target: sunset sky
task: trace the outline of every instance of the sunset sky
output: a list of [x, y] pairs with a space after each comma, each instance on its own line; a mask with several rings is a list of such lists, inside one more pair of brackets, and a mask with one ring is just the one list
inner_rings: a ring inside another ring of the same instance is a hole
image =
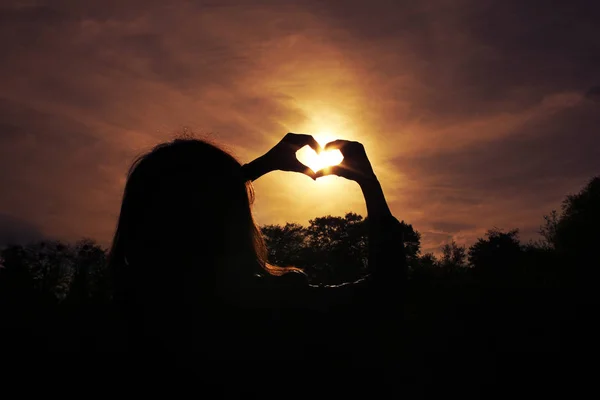
[[[87, 236], [107, 245], [115, 228], [126, 172], [133, 158], [185, 128], [219, 143], [245, 163], [271, 148], [287, 132], [302, 132], [363, 142], [395, 216], [414, 225], [422, 234], [423, 251], [435, 251], [450, 239], [468, 245], [490, 228], [519, 228], [523, 239], [535, 238], [544, 214], [558, 208], [565, 195], [579, 190], [591, 177], [600, 174], [600, 3], [596, 1], [454, 0], [412, 1], [224, 0], [202, 1], [108, 0], [2, 0], [0, 10], [0, 243], [47, 238], [72, 240]], [[333, 176], [314, 182], [305, 176], [277, 171], [257, 181], [255, 211], [258, 223], [306, 222], [313, 217], [366, 211], [357, 184]]]

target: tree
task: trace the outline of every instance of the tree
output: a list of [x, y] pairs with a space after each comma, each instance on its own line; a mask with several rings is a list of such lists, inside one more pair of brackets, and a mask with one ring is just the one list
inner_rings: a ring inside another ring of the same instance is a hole
[[434, 254], [430, 252], [423, 254], [419, 259], [419, 266], [423, 268], [427, 268], [428, 269], [437, 267], [439, 262], [438, 261]]
[[557, 230], [558, 226], [559, 218], [558, 214], [556, 210], [552, 210], [550, 214], [543, 216], [544, 220], [544, 224], [540, 228], [539, 232], [543, 239], [540, 247], [545, 247], [555, 249], [557, 244]]
[[270, 263], [279, 266], [290, 266], [303, 267], [305, 263], [303, 257], [306, 251], [306, 230], [302, 225], [294, 223], [287, 223], [283, 226], [277, 225], [266, 225], [260, 228], [265, 240], [268, 251], [268, 259]]
[[416, 261], [408, 265], [408, 269], [410, 278], [414, 281], [419, 280], [423, 281], [432, 279], [436, 272], [439, 262], [433, 253], [428, 252], [418, 257]]
[[594, 255], [600, 242], [600, 208], [600, 176], [594, 178], [578, 193], [574, 195], [568, 195], [562, 204], [560, 216], [553, 212], [546, 218], [547, 222], [545, 234], [555, 249], [562, 253], [566, 253], [580, 261], [594, 259], [598, 261], [598, 257]]
[[[261, 228], [269, 253], [269, 261], [274, 264], [282, 266], [295, 266], [304, 269], [311, 279], [321, 283], [333, 284], [357, 280], [366, 274], [368, 265], [368, 220], [355, 213], [348, 213], [344, 216], [329, 216], [318, 217], [309, 221], [308, 227], [288, 222], [285, 226], [275, 225], [266, 225]], [[414, 230], [412, 226], [402, 221], [401, 226], [407, 258], [410, 264], [417, 264], [420, 253], [420, 233]]]
[[92, 239], [84, 238], [75, 243], [72, 250], [74, 259], [72, 276], [68, 298], [76, 302], [87, 300], [93, 297], [98, 299], [110, 297], [110, 288], [107, 265], [106, 251], [101, 247]]
[[[36, 243], [32, 243], [25, 246], [11, 246], [3, 251], [4, 266], [8, 271], [12, 270], [18, 275], [28, 275], [31, 280], [32, 288], [41, 296], [46, 296], [50, 300], [60, 300], [64, 299], [69, 290], [73, 267], [74, 260], [72, 248], [68, 245], [59, 241], [41, 241]], [[21, 270], [18, 274], [15, 270]]]
[[35, 281], [33, 276], [27, 263], [26, 249], [22, 246], [18, 245], [13, 245], [0, 250], [0, 295], [7, 301], [12, 300], [16, 303], [20, 303], [25, 299], [29, 299], [35, 293]]
[[468, 257], [470, 265], [478, 272], [494, 276], [506, 276], [512, 274], [518, 267], [522, 251], [518, 235], [518, 229], [514, 229], [506, 232], [496, 228], [487, 232], [484, 238], [479, 238], [476, 243], [469, 248], [469, 253]]
[[[552, 211], [550, 215], [545, 216], [545, 224], [540, 230], [549, 248], [555, 250], [555, 258], [563, 266], [562, 277], [579, 286], [592, 286], [588, 292], [595, 292], [594, 286], [600, 276], [600, 259], [597, 248], [600, 241], [600, 190], [600, 175], [589, 181], [587, 185], [577, 194], [567, 196], [561, 205], [561, 212]], [[569, 267], [564, 269], [564, 265]]]
[[358, 279], [365, 274], [368, 260], [367, 237], [367, 229], [366, 222], [361, 215], [353, 213], [348, 213], [343, 217], [325, 216], [310, 220], [306, 232], [308, 251], [307, 265], [309, 273], [322, 282], [334, 284]]
[[466, 262], [467, 258], [465, 246], [458, 246], [454, 240], [450, 243], [445, 244], [442, 248], [442, 256], [439, 263], [441, 267], [450, 269], [455, 268], [461, 268], [466, 266]]
[[410, 265], [416, 264], [418, 262], [418, 258], [420, 254], [420, 244], [421, 234], [413, 228], [412, 224], [407, 224], [403, 221], [400, 222], [402, 232], [404, 245], [405, 253], [407, 259], [407, 263]]

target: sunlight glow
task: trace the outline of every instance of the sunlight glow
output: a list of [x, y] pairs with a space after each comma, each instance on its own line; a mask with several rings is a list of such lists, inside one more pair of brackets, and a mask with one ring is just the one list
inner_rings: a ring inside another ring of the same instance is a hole
[[[305, 146], [296, 153], [298, 160], [316, 172], [326, 167], [337, 165], [341, 163], [344, 157], [339, 150], [322, 151], [319, 155], [312, 148]], [[335, 140], [335, 137], [327, 133], [313, 135], [317, 141], [321, 146], [325, 146], [329, 142]]]

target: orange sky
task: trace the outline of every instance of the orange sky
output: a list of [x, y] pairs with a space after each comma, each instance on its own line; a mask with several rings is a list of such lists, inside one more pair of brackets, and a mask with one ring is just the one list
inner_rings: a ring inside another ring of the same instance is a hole
[[[363, 141], [395, 216], [413, 224], [423, 235], [423, 249], [434, 252], [451, 238], [468, 245], [490, 228], [520, 228], [525, 239], [534, 237], [544, 214], [557, 207], [564, 195], [577, 190], [600, 171], [600, 105], [595, 87], [600, 83], [600, 41], [595, 10], [584, 8], [584, 1], [572, 1], [545, 11], [514, 1], [471, 0], [403, 1], [170, 1], [29, 1], [10, 1], [0, 8], [0, 40], [4, 52], [0, 70], [0, 240], [52, 237], [70, 240], [86, 235], [106, 244], [113, 233], [126, 171], [132, 158], [185, 127], [221, 143], [245, 163], [271, 148], [288, 130]], [[260, 223], [305, 222], [325, 214], [341, 215], [348, 211], [366, 213], [357, 185], [334, 177], [316, 183], [301, 175], [274, 173], [257, 181], [256, 217]]]

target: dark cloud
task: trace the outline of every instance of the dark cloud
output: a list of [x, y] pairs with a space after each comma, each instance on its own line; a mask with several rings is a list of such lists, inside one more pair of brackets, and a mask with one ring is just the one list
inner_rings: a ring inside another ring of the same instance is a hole
[[[25, 133], [24, 129], [21, 126], [9, 123], [3, 118], [0, 113], [0, 119], [4, 122], [0, 122], [0, 142], [4, 141], [9, 142], [16, 139]], [[1, 106], [0, 110], [2, 110]]]
[[[565, 193], [575, 191], [600, 170], [597, 133], [600, 126], [597, 86], [600, 63], [599, 3], [590, 1], [546, 2], [479, 0], [280, 1], [270, 0], [177, 1], [139, 0], [80, 1], [76, 0], [12, 1], [0, 5], [0, 188], [0, 211], [31, 222], [53, 236], [70, 238], [85, 235], [107, 241], [112, 232], [125, 172], [132, 158], [185, 125], [223, 143], [243, 160], [262, 152], [288, 130], [322, 129], [365, 142], [395, 212], [424, 233], [424, 247], [433, 249], [452, 238], [466, 244], [492, 226], [517, 227], [532, 236], [544, 213], [557, 207]], [[303, 222], [319, 213], [340, 213], [364, 206], [358, 190], [343, 183], [329, 191], [303, 186], [293, 178], [276, 176], [260, 183], [258, 212], [263, 222], [289, 220]]]
[[119, 176], [113, 175], [112, 167], [118, 159], [124, 158], [125, 149], [121, 150], [108, 147], [93, 128], [68, 117], [50, 114], [3, 99], [0, 103], [0, 117], [6, 127], [19, 126], [8, 136], [0, 135], [0, 181], [3, 191], [0, 201], [0, 208], [19, 218], [34, 221], [36, 225], [52, 230], [51, 234], [60, 237], [70, 237], [77, 234], [97, 236], [98, 226], [93, 223], [95, 213], [99, 211], [106, 213], [108, 207], [117, 205]]
[[[365, 45], [366, 51], [356, 52], [355, 58], [365, 65], [365, 72], [370, 75], [368, 81], [380, 81], [379, 85], [388, 86], [391, 95], [401, 101], [410, 95], [411, 118], [422, 120], [432, 114], [435, 122], [522, 109], [538, 102], [545, 96], [560, 91], [585, 90], [590, 80], [597, 79], [597, 72], [600, 68], [600, 38], [597, 25], [600, 9], [599, 3], [586, 0], [544, 3], [521, 1], [471, 0], [422, 2], [406, 1], [346, 2], [343, 8], [332, 2], [326, 2], [315, 7]], [[412, 77], [412, 81], [393, 79], [398, 77]]]
[[[417, 154], [400, 158], [396, 161], [397, 168], [419, 183], [413, 187], [414, 200], [407, 205], [427, 211], [420, 224], [446, 232], [470, 230], [469, 241], [474, 240], [484, 228], [496, 226], [508, 229], [519, 228], [526, 240], [536, 237], [543, 215], [560, 208], [560, 203], [566, 194], [578, 191], [590, 177], [600, 174], [600, 148], [598, 144], [598, 130], [600, 126], [600, 115], [595, 104], [584, 102], [579, 105], [522, 125], [510, 135], [490, 142], [484, 142], [449, 152], [421, 156]], [[450, 218], [467, 224], [455, 230], [451, 225], [445, 229], [435, 218]]]
[[430, 223], [434, 230], [451, 233], [454, 233], [465, 230], [470, 230], [476, 228], [476, 226], [471, 224], [467, 224], [462, 222], [457, 222], [437, 221], [433, 221]]
[[433, 180], [438, 181], [436, 188], [443, 190], [457, 187], [473, 190], [472, 195], [476, 195], [479, 190], [489, 194], [496, 191], [505, 195], [516, 195], [522, 189], [537, 185], [550, 179], [581, 180], [600, 171], [600, 153], [597, 144], [597, 133], [600, 126], [600, 115], [594, 105], [583, 103], [578, 106], [564, 110], [536, 121], [527, 121], [507, 136], [488, 142], [479, 143], [443, 154], [404, 156], [398, 159], [397, 164], [400, 169], [415, 176], [425, 177], [426, 181]]
[[26, 221], [4, 214], [0, 213], [0, 248], [6, 245], [17, 244], [25, 244], [44, 239], [44, 235], [40, 231], [38, 227]]
[[586, 92], [586, 98], [587, 98], [593, 101], [600, 102], [600, 86], [595, 86], [591, 88]]
[[443, 245], [449, 243], [453, 240], [453, 236], [447, 233], [443, 233], [428, 231], [422, 231], [421, 234], [421, 254], [430, 253], [438, 253]]

